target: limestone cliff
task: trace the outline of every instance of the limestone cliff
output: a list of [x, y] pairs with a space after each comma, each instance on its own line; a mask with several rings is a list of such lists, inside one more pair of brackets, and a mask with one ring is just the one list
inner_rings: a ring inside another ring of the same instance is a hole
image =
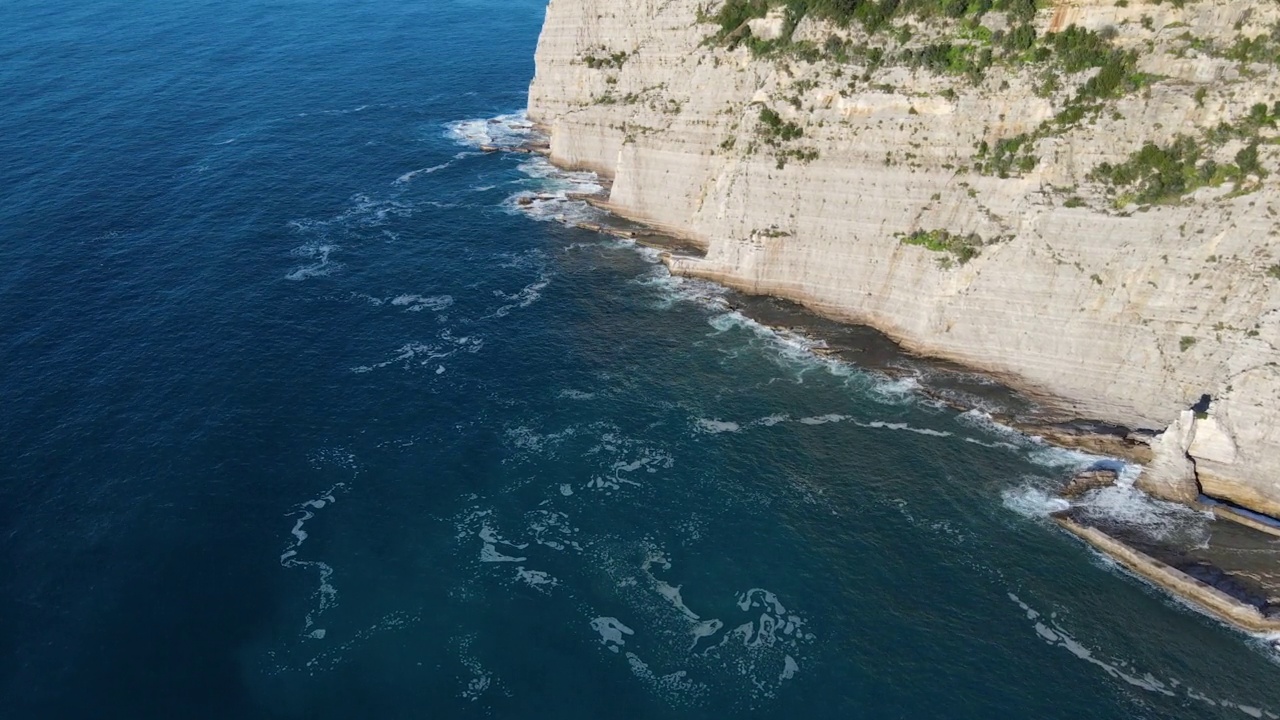
[[[945, 15], [905, 12], [849, 22], [807, 9], [804, 1], [726, 0], [551, 0], [539, 46], [528, 114], [550, 133], [552, 161], [612, 176], [609, 204], [618, 213], [694, 240], [706, 247], [706, 258], [672, 258], [671, 270], [800, 301], [820, 312], [878, 327], [914, 350], [963, 361], [1069, 400], [1072, 413], [1133, 426], [1169, 430], [1158, 439], [1149, 488], [1185, 498], [1195, 490], [1280, 517], [1280, 258], [1276, 220], [1279, 209], [1280, 5], [1254, 0], [1152, 4], [1131, 0], [1065, 2], [1018, 13], [975, 2]], [[1188, 411], [1206, 393], [1213, 402]]]

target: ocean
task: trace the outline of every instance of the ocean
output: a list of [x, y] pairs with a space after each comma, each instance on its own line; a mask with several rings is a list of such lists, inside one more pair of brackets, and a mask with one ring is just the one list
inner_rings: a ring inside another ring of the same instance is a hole
[[[1106, 460], [1052, 448], [993, 423], [986, 381], [902, 357], [875, 368], [826, 356], [823, 335], [761, 320], [803, 312], [668, 275], [652, 249], [569, 225], [596, 212], [570, 195], [598, 187], [593, 175], [559, 172], [535, 155], [482, 151], [481, 145], [516, 146], [534, 137], [522, 115], [544, 0], [268, 0], [264, 2], [9, 0], [0, 11], [0, 396], [0, 716], [7, 718], [1276, 718], [1280, 710], [1280, 665], [1267, 640], [1230, 629], [1133, 578], [1047, 521], [1052, 489], [1073, 471]], [[1141, 499], [1126, 482], [1091, 499], [1088, 511], [1192, 542], [1211, 522], [1202, 513]], [[967, 385], [970, 410], [956, 410], [922, 388]]]

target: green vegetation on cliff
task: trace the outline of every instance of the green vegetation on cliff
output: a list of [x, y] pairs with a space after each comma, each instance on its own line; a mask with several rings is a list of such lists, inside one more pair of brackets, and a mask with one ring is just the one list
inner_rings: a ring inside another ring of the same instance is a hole
[[[707, 42], [731, 48], [745, 45], [757, 56], [785, 64], [799, 62], [829, 67], [833, 78], [849, 78], [839, 94], [874, 92], [920, 95], [920, 90], [883, 71], [903, 68], [965, 79], [983, 99], [1009, 88], [1009, 81], [1021, 79], [1031, 93], [1050, 102], [1053, 115], [1035, 125], [993, 124], [976, 141], [969, 161], [942, 165], [1007, 179], [1033, 172], [1055, 144], [1048, 141], [1121, 116], [1123, 98], [1150, 97], [1150, 86], [1166, 79], [1138, 70], [1143, 47], [1133, 42], [1134, 31], [1107, 25], [1097, 30], [1050, 24], [1048, 33], [1037, 33], [1048, 21], [1045, 0], [726, 0], [713, 15], [704, 12], [700, 19], [720, 28]], [[1122, 162], [1102, 163], [1087, 178], [1101, 184], [1115, 207], [1175, 203], [1200, 187], [1234, 183], [1233, 193], [1249, 192], [1265, 175], [1265, 145], [1280, 142], [1275, 133], [1280, 105], [1255, 104], [1245, 116], [1228, 108], [1205, 108], [1210, 93], [1202, 86], [1191, 93], [1197, 107], [1235, 119], [1192, 133], [1147, 143]], [[1198, 37], [1186, 32], [1167, 41], [1175, 58], [1189, 52], [1241, 62], [1239, 71], [1245, 79], [1261, 71], [1255, 63], [1280, 63], [1280, 22], [1267, 33], [1237, 37]], [[782, 145], [803, 136], [806, 123], [801, 116], [785, 121], [770, 108], [761, 111], [761, 141], [775, 148], [780, 168], [789, 156], [809, 160], [817, 154]], [[815, 42], [813, 28], [806, 29], [807, 39], [795, 39], [797, 26], [807, 17], [824, 21], [829, 29], [825, 41]], [[919, 83], [954, 104], [964, 92], [959, 83]], [[765, 39], [754, 37], [750, 21], [768, 16], [778, 19]], [[792, 86], [792, 96], [779, 98], [802, 111], [806, 79]], [[1140, 32], [1155, 33], [1151, 17], [1142, 15]], [[1162, 31], [1183, 24], [1167, 21]], [[919, 114], [913, 101], [907, 114]]]
[[[981, 147], [973, 168], [979, 172], [1006, 177], [1031, 171], [1040, 162], [1032, 149], [1041, 139], [1063, 134], [1100, 113], [1108, 100], [1136, 91], [1154, 80], [1136, 70], [1137, 52], [1114, 47], [1114, 29], [1098, 32], [1073, 26], [1039, 37], [1031, 22], [1038, 8], [1035, 0], [738, 0], [729, 0], [715, 15], [704, 17], [721, 28], [711, 40], [731, 47], [746, 43], [756, 55], [790, 57], [809, 62], [827, 61], [862, 66], [861, 80], [868, 81], [881, 67], [894, 66], [922, 69], [935, 74], [964, 76], [974, 85], [981, 83], [992, 66], [1035, 69], [1041, 77], [1038, 93], [1045, 97], [1061, 91], [1065, 82], [1087, 74], [1067, 96], [1064, 107], [1055, 117], [1030, 131]], [[808, 15], [847, 27], [856, 24], [871, 36], [883, 36], [883, 41], [861, 43], [832, 34], [820, 47], [811, 42], [791, 40], [796, 26]], [[773, 8], [783, 8], [783, 26], [778, 38], [765, 41], [752, 36], [748, 21], [765, 16]], [[944, 36], [925, 43], [912, 42], [913, 24], [892, 22], [907, 17], [918, 19], [932, 18], [948, 30]], [[1004, 12], [1009, 29], [992, 32], [980, 19], [990, 11]]]
[[728, 38], [741, 31], [744, 24], [749, 20], [765, 16], [772, 7], [785, 7], [790, 29], [807, 15], [830, 21], [842, 26], [849, 26], [856, 23], [872, 33], [885, 29], [892, 19], [910, 16], [921, 18], [936, 17], [977, 20], [988, 11], [995, 10], [1009, 13], [1011, 17], [1021, 20], [1030, 19], [1038, 8], [1035, 0], [939, 0], [729, 0], [711, 20], [721, 26], [720, 38]]
[[964, 234], [952, 233], [944, 229], [918, 230], [899, 236], [901, 244], [923, 247], [933, 252], [946, 253], [951, 256], [939, 259], [939, 264], [948, 268], [953, 261], [963, 265], [978, 255], [982, 246], [986, 244], [981, 236], [976, 233]]
[[[1117, 192], [1116, 204], [1122, 206], [1131, 202], [1141, 205], [1178, 203], [1186, 194], [1205, 186], [1215, 187], [1227, 182], [1235, 182], [1237, 192], [1244, 192], [1244, 184], [1249, 177], [1264, 178], [1268, 173], [1260, 164], [1258, 154], [1259, 144], [1268, 140], [1260, 135], [1264, 128], [1275, 129], [1280, 118], [1280, 101], [1270, 108], [1263, 103], [1253, 104], [1249, 113], [1236, 123], [1222, 123], [1204, 132], [1199, 139], [1183, 134], [1164, 146], [1148, 142], [1121, 164], [1101, 163], [1090, 174], [1090, 179], [1105, 183], [1113, 192]], [[1243, 141], [1244, 145], [1235, 152], [1231, 162], [1218, 162], [1212, 156], [1230, 141]]]

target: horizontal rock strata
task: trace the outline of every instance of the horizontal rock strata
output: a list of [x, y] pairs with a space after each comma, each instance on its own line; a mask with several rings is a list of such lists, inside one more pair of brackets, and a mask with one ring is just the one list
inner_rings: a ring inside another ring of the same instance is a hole
[[[1050, 76], [1044, 66], [1007, 57], [966, 75], [892, 59], [961, 34], [955, 21], [898, 17], [878, 34], [809, 17], [787, 18], [775, 11], [736, 29], [737, 44], [713, 21], [722, 3], [705, 0], [551, 0], [539, 46], [528, 114], [549, 132], [551, 159], [562, 166], [595, 170], [613, 179], [607, 206], [621, 215], [689, 239], [706, 248], [706, 257], [670, 257], [671, 271], [796, 300], [828, 315], [875, 326], [916, 351], [960, 361], [1015, 380], [1021, 387], [1065, 398], [1064, 413], [1159, 431], [1145, 488], [1186, 501], [1199, 492], [1280, 517], [1280, 262], [1276, 218], [1280, 210], [1280, 169], [1270, 104], [1280, 98], [1280, 71], [1241, 55], [1240, 38], [1267, 41], [1280, 19], [1280, 6], [1255, 0], [1206, 0], [1181, 6], [1085, 1], [1041, 10], [1029, 21], [1041, 42], [1076, 25], [1099, 33], [1113, 49], [1134, 53], [1130, 88], [1106, 98], [1079, 118], [1068, 117], [1097, 68]], [[1147, 143], [1170, 148], [1183, 136], [1194, 138], [1206, 181], [1175, 196], [1159, 196], [1099, 179], [1098, 168], [1125, 165]], [[963, 31], [979, 39], [1012, 30], [1014, 19], [993, 11]], [[1027, 139], [1014, 166], [991, 169], [992, 148], [1023, 133]], [[889, 58], [876, 64], [838, 49], [873, 46]], [[1213, 134], [1223, 123], [1255, 134]], [[1264, 115], [1250, 126], [1248, 115], [1261, 102]], [[1199, 412], [1188, 410], [1207, 394], [1211, 401]]]

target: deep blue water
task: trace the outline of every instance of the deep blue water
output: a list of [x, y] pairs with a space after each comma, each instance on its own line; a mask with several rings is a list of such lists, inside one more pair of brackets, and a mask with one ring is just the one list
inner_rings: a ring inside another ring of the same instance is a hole
[[[517, 140], [523, 107], [543, 0], [193, 2], [9, 0], [0, 14], [0, 532], [0, 716], [7, 718], [427, 718], [432, 717], [1195, 718], [1280, 713], [1280, 672], [1264, 644], [1204, 618], [1120, 572], [1045, 522], [1040, 491], [1089, 459], [1045, 448], [925, 399], [911, 385], [813, 356], [807, 339], [766, 329], [727, 307], [716, 287], [673, 280], [641, 249], [553, 221], [586, 209], [568, 200], [519, 208], [513, 196], [590, 184], [525, 156], [478, 153], [476, 137]], [[1206, 520], [1119, 492], [1097, 506], [1163, 533], [1200, 533]]]

